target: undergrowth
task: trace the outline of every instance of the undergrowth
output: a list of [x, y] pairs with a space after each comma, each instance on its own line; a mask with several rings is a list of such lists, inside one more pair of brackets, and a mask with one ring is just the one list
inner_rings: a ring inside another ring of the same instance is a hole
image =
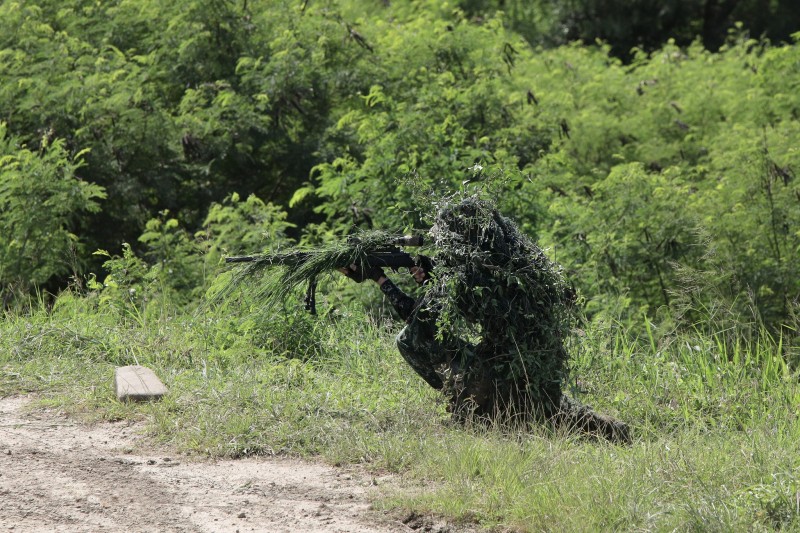
[[[52, 306], [6, 315], [0, 323], [0, 396], [36, 391], [42, 401], [81, 416], [97, 419], [145, 418], [152, 437], [188, 453], [220, 457], [283, 454], [321, 457], [334, 464], [362, 463], [373, 469], [400, 473], [422, 489], [389, 495], [376, 504], [514, 531], [637, 530], [792, 530], [800, 526], [800, 423], [800, 393], [795, 372], [782, 361], [780, 340], [763, 334], [748, 343], [738, 342], [722, 331], [658, 332], [654, 324], [593, 323], [571, 339], [572, 369], [568, 393], [629, 423], [634, 431], [634, 444], [623, 447], [589, 441], [542, 427], [459, 426], [450, 422], [442, 401], [404, 364], [392, 341], [397, 325], [346, 306], [329, 309], [314, 319], [290, 302], [283, 320], [268, 320], [252, 302], [238, 301], [239, 312], [228, 304], [181, 311], [157, 300], [137, 309], [109, 308], [93, 297], [64, 292]], [[171, 390], [160, 403], [126, 405], [116, 402], [111, 385], [115, 366], [139, 363], [153, 368]]]

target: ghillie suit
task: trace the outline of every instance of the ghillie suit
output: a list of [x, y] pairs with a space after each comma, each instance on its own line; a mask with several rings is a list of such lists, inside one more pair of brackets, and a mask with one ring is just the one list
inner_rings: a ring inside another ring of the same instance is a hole
[[495, 419], [499, 416], [550, 421], [556, 426], [623, 441], [628, 440], [627, 427], [571, 400], [562, 394], [561, 385], [566, 376], [568, 355], [563, 344], [572, 326], [574, 293], [563, 277], [560, 267], [548, 259], [542, 250], [520, 231], [512, 221], [502, 216], [486, 201], [469, 198], [440, 210], [430, 232], [436, 252], [435, 276], [406, 327], [398, 337], [398, 346], [407, 360], [420, 356], [420, 350], [427, 351], [431, 366], [436, 369], [454, 416], [459, 419], [471, 417]]
[[[556, 265], [508, 219], [500, 215], [490, 204], [472, 197], [441, 209], [430, 232], [435, 250], [436, 265], [433, 278], [426, 283], [424, 296], [416, 302], [387, 279], [380, 287], [407, 324], [397, 337], [398, 347], [405, 360], [429, 385], [444, 392], [454, 417], [461, 421], [473, 418], [497, 420], [499, 416], [551, 421], [555, 426], [621, 441], [628, 441], [627, 427], [565, 397], [560, 390], [566, 375], [567, 354], [563, 344], [571, 329], [573, 293]], [[216, 297], [223, 297], [245, 281], [256, 281], [253, 293], [268, 309], [282, 306], [287, 295], [301, 285], [308, 284], [306, 303], [312, 311], [315, 281], [347, 265], [355, 265], [361, 274], [376, 267], [375, 256], [384, 254], [387, 244], [398, 243], [398, 236], [374, 230], [312, 250], [298, 250], [229, 259], [246, 264], [232, 273]]]

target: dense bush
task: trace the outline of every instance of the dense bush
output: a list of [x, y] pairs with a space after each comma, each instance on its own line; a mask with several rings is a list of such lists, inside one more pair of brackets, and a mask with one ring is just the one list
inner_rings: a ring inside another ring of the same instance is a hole
[[[541, 11], [526, 11], [520, 3], [392, 3], [375, 8], [362, 1], [322, 2], [197, 0], [190, 2], [120, 1], [97, 4], [6, 1], [0, 8], [0, 105], [6, 125], [6, 159], [54, 166], [82, 192], [60, 204], [68, 214], [25, 220], [37, 229], [27, 247], [48, 251], [38, 269], [21, 270], [4, 259], [2, 287], [64, 286], [73, 268], [79, 276], [100, 271], [102, 257], [89, 255], [96, 248], [117, 256], [124, 241], [150, 267], [172, 265], [155, 277], [190, 300], [205, 282], [189, 273], [218, 263], [220, 253], [270, 245], [254, 237], [252, 226], [217, 250], [196, 233], [216, 217], [223, 198], [254, 198], [285, 221], [281, 233], [310, 241], [359, 226], [397, 229], [426, 226], [436, 202], [459, 191], [490, 193], [525, 232], [543, 242], [581, 290], [590, 316], [610, 309], [631, 316], [663, 310], [693, 319], [691, 310], [725, 308], [763, 321], [774, 329], [791, 320], [797, 306], [800, 197], [796, 177], [800, 79], [799, 47], [748, 39], [745, 26], [733, 31], [718, 52], [670, 43], [633, 51], [624, 64], [614, 54], [623, 40], [606, 45], [567, 44], [552, 48], [560, 39], [532, 39], [523, 28], [526, 21], [553, 28], [571, 12], [590, 12], [594, 3], [541, 3]], [[4, 220], [22, 220], [28, 198], [5, 178]], [[794, 12], [780, 1], [770, 8], [786, 11], [781, 22], [791, 25]], [[687, 14], [692, 29], [703, 20], [693, 3]], [[3, 257], [17, 257], [7, 240]], [[753, 6], [740, 2], [729, 16]], [[61, 229], [47, 231], [44, 218]]]
[[82, 163], [83, 152], [72, 156], [66, 151], [62, 139], [51, 139], [51, 132], [47, 133], [36, 152], [21, 144], [17, 138], [8, 134], [6, 124], [0, 123], [0, 297], [4, 307], [14, 295], [25, 294], [34, 286], [45, 284], [54, 277], [78, 273], [85, 259], [86, 250], [79, 234], [81, 217], [100, 210], [99, 200], [106, 198], [102, 187], [82, 181], [76, 174]]

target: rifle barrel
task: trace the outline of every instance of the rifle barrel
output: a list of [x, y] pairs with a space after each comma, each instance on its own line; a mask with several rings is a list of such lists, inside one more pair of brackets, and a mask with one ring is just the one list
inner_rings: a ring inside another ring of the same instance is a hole
[[424, 242], [424, 239], [422, 235], [404, 235], [406, 236], [399, 237], [393, 241], [393, 244], [400, 246], [411, 246], [416, 247], [423, 246]]
[[[405, 235], [390, 241], [388, 248], [392, 246], [405, 246], [418, 247], [423, 246], [424, 240], [423, 235]], [[225, 263], [233, 263], [256, 262], [265, 256], [253, 255], [249, 256], [241, 256], [225, 257]], [[388, 253], [391, 254], [404, 254], [399, 250], [380, 250], [371, 255], [375, 257]], [[374, 266], [395, 266], [394, 262], [398, 261], [396, 255], [388, 261], [393, 261], [393, 264], [381, 264], [379, 258]], [[398, 266], [407, 266], [405, 263]], [[282, 263], [279, 259], [276, 263]]]
[[225, 260], [226, 263], [230, 263], [251, 262], [255, 262], [258, 258], [255, 256], [235, 256], [233, 257], [226, 257]]

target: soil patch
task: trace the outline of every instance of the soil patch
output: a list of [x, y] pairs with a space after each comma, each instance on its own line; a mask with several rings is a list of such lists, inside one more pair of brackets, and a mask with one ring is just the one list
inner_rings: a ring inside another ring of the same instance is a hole
[[172, 532], [368, 532], [451, 531], [450, 527], [427, 521], [422, 524], [372, 509], [370, 503], [384, 491], [398, 488], [399, 480], [392, 476], [374, 476], [357, 467], [340, 468], [288, 458], [255, 458], [209, 461], [175, 455], [174, 451], [153, 446], [143, 437], [142, 424], [128, 421], [87, 425], [71, 419], [56, 410], [31, 410], [31, 397], [8, 397], [0, 401], [0, 531], [28, 532], [51, 531], [93, 531], [116, 532], [147, 531]]

